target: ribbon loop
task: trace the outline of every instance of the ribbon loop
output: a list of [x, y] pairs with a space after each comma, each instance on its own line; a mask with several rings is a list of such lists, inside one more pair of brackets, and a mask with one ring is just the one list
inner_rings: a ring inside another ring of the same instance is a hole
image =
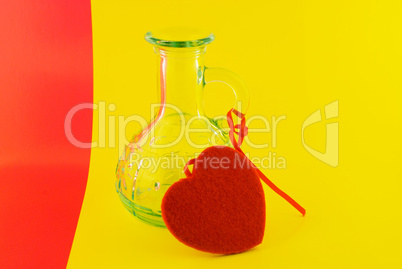
[[[227, 114], [227, 119], [229, 126], [230, 130], [229, 131], [229, 136], [233, 146], [235, 147], [235, 149], [239, 150], [244, 138], [248, 133], [248, 128], [246, 127], [246, 123], [245, 114], [244, 114], [240, 112], [235, 109], [231, 109]], [[238, 124], [234, 125], [232, 114], [233, 113], [234, 114], [241, 119], [240, 124]], [[238, 134], [238, 141], [235, 139], [234, 134]]]

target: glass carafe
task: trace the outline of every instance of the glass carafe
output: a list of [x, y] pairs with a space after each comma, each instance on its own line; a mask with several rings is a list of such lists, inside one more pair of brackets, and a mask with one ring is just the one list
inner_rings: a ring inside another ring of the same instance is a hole
[[248, 107], [249, 98], [247, 89], [237, 75], [224, 69], [216, 68], [207, 68], [204, 64], [205, 47], [215, 39], [213, 34], [183, 29], [171, 29], [158, 32], [149, 32], [145, 35], [145, 39], [154, 46], [154, 50], [157, 56], [158, 71], [157, 75], [158, 87], [157, 91], [160, 95], [160, 103], [157, 107], [158, 111], [147, 127], [133, 137], [121, 156], [116, 169], [116, 189], [123, 204], [132, 214], [148, 224], [160, 227], [165, 227], [161, 214], [161, 201], [167, 189], [175, 182], [184, 177], [183, 168], [189, 159], [194, 158], [206, 148], [215, 145], [224, 145], [231, 146], [227, 131], [224, 127], [225, 120], [212, 119], [205, 116], [203, 106], [203, 94], [205, 86], [213, 82], [223, 82], [231, 87], [236, 97], [235, 109], [244, 113]]

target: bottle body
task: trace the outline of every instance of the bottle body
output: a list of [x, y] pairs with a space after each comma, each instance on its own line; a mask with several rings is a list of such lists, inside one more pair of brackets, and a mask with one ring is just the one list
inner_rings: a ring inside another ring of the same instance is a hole
[[[117, 169], [117, 174], [116, 189], [125, 207], [134, 215], [145, 222], [152, 225], [160, 227], [165, 227], [161, 215], [161, 204], [163, 196], [169, 187], [175, 182], [184, 177], [183, 169], [187, 161], [198, 156], [201, 151], [207, 147], [215, 145], [229, 145], [229, 141], [227, 135], [222, 131], [215, 131], [221, 128], [195, 115], [173, 113], [162, 117], [148, 134], [145, 140], [144, 146], [135, 148], [126, 145], [125, 151], [119, 161]], [[196, 129], [204, 130], [203, 133], [194, 132], [189, 134], [182, 134], [184, 129], [184, 133]]]

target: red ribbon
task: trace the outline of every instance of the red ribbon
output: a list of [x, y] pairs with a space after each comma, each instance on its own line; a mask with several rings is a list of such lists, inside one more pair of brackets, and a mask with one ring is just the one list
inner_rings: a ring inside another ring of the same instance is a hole
[[[235, 149], [242, 154], [246, 156], [240, 147], [242, 143], [244, 138], [248, 133], [248, 129], [246, 125], [245, 114], [242, 113], [232, 108], [227, 114], [227, 118], [230, 129], [229, 133], [229, 137]], [[304, 208], [288, 195], [280, 189], [274, 184], [249, 160], [252, 166], [256, 171], [261, 179], [275, 192], [287, 201], [294, 207], [305, 217], [306, 211]], [[241, 119], [240, 124], [234, 125], [232, 115], [232, 113]], [[234, 134], [238, 134], [238, 142], [235, 138]]]
[[[256, 171], [260, 178], [262, 180], [275, 192], [291, 204], [295, 208], [305, 217], [306, 211], [304, 208], [288, 195], [280, 189], [274, 184], [252, 163], [241, 149], [240, 147], [245, 137], [248, 133], [248, 129], [246, 123], [245, 114], [242, 113], [232, 108], [227, 114], [227, 120], [230, 128], [229, 135], [232, 144], [236, 150], [247, 158], [251, 165]], [[195, 163], [195, 159], [190, 159], [187, 163], [184, 168], [184, 172], [187, 177], [191, 176], [191, 173], [188, 168], [189, 165], [193, 165]], [[241, 119], [240, 124], [234, 125], [232, 113]], [[238, 140], [236, 140], [234, 134], [238, 134]]]

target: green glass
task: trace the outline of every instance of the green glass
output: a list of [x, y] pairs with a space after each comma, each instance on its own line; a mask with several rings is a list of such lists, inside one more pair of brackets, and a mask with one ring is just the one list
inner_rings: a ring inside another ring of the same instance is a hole
[[161, 214], [161, 202], [166, 191], [173, 183], [184, 177], [183, 168], [189, 159], [194, 158], [206, 148], [215, 145], [224, 145], [231, 146], [225, 126], [226, 120], [214, 120], [205, 116], [203, 106], [203, 95], [205, 86], [214, 82], [223, 82], [232, 88], [236, 96], [236, 102], [233, 108], [245, 113], [248, 107], [249, 99], [248, 92], [244, 84], [238, 76], [228, 70], [217, 68], [207, 68], [204, 64], [204, 57], [207, 45], [214, 40], [214, 34], [179, 28], [174, 28], [157, 32], [149, 32], [145, 35], [145, 39], [154, 46], [154, 50], [157, 56], [158, 72], [157, 76], [160, 104], [157, 108], [157, 113], [144, 130], [134, 136], [120, 158], [116, 171], [116, 190], [126, 209], [139, 219], [149, 224], [160, 227], [165, 227]]

